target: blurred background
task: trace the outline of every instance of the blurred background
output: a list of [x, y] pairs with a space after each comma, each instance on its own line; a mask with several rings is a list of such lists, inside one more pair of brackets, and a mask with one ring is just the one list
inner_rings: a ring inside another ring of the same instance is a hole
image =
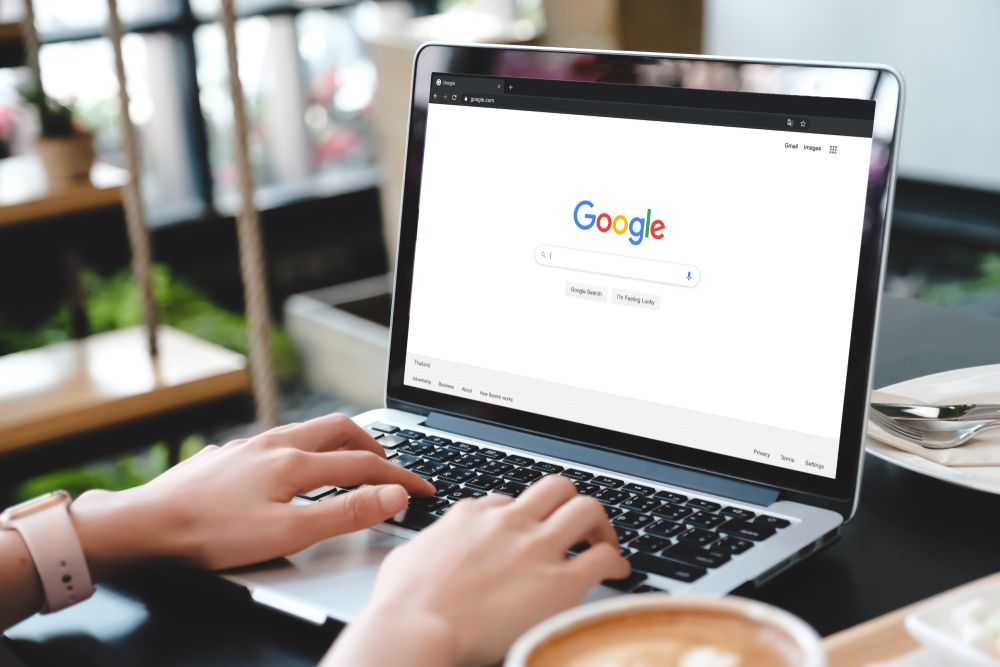
[[[908, 88], [886, 291], [893, 295], [1000, 318], [1000, 89], [1000, 4], [990, 0], [818, 0], [813, 2], [717, 0], [359, 0], [237, 0], [239, 64], [249, 122], [249, 147], [265, 244], [282, 420], [298, 420], [337, 409], [356, 411], [378, 404], [384, 383], [389, 259], [394, 248], [411, 59], [416, 46], [428, 39], [887, 63], [903, 72]], [[58, 185], [42, 149], [52, 132], [31, 100], [32, 73], [24, 59], [24, 0], [0, 0], [0, 495], [19, 498], [53, 488], [120, 487], [140, 482], [207, 442], [221, 442], [255, 430], [246, 374], [246, 324], [233, 214], [238, 207], [233, 118], [219, 0], [120, 0], [130, 116], [139, 133], [142, 155], [140, 180], [155, 261], [153, 283], [163, 322], [179, 333], [182, 372], [157, 370], [148, 385], [144, 361], [125, 361], [123, 333], [142, 321], [121, 205], [121, 185], [127, 180], [106, 3], [102, 0], [33, 0], [39, 70], [46, 96], [67, 111], [77, 134], [91, 134], [95, 158], [89, 183]]]

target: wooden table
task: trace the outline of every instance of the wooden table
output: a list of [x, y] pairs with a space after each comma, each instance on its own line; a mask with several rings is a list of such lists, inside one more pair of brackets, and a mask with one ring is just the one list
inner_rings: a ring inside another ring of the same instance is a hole
[[858, 667], [880, 661], [886, 661], [904, 656], [918, 649], [920, 645], [908, 633], [904, 625], [906, 616], [923, 605], [929, 604], [953, 592], [973, 587], [981, 583], [1000, 581], [1000, 572], [921, 601], [902, 608], [830, 636], [823, 641], [828, 653], [829, 667]]

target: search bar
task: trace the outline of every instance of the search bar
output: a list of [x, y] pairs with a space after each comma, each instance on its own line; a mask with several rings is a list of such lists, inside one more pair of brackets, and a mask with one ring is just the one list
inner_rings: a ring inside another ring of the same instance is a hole
[[540, 244], [535, 250], [535, 261], [542, 266], [583, 272], [601, 275], [686, 287], [696, 287], [700, 281], [700, 270], [691, 265], [659, 261], [641, 258]]

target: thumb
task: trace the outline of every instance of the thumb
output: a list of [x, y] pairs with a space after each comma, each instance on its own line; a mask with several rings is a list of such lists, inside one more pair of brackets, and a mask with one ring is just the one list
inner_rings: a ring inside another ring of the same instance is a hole
[[377, 525], [406, 508], [409, 497], [407, 491], [399, 484], [387, 484], [361, 487], [340, 495], [317, 502], [303, 509], [312, 515], [307, 523], [315, 532], [314, 541], [328, 537], [352, 532]]

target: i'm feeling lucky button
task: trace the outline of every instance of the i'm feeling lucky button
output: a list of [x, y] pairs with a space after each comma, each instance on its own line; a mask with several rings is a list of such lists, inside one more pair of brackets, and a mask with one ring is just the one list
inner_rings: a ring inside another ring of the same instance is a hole
[[661, 298], [659, 295], [638, 292], [630, 290], [614, 289], [611, 296], [611, 302], [616, 304], [648, 309], [655, 310], [659, 310]]

